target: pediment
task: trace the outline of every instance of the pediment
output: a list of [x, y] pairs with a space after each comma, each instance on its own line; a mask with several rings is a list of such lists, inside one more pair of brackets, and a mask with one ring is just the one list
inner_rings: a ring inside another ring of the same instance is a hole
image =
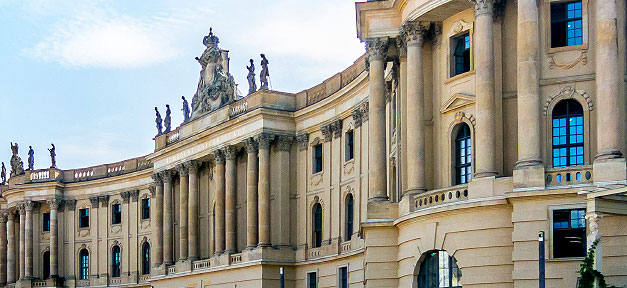
[[455, 93], [444, 104], [441, 109], [441, 113], [445, 113], [471, 105], [475, 104], [475, 96], [461, 93]]

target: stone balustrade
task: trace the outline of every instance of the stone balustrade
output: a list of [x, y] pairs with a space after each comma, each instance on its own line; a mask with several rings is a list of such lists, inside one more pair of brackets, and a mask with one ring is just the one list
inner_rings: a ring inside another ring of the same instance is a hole
[[340, 253], [344, 253], [348, 252], [352, 250], [352, 243], [351, 241], [347, 241], [342, 243], [341, 242], [340, 249]]
[[31, 181], [40, 180], [45, 180], [50, 178], [50, 171], [47, 169], [43, 170], [36, 170], [31, 172], [30, 175], [30, 179]]
[[76, 286], [79, 287], [88, 287], [90, 286], [90, 282], [87, 278], [86, 280], [79, 280], [76, 282]]
[[412, 211], [418, 210], [439, 205], [451, 203], [459, 201], [467, 200], [469, 195], [468, 189], [468, 185], [464, 184], [430, 191], [424, 193], [412, 195], [413, 199]]
[[166, 137], [167, 137], [166, 140], [167, 145], [174, 143], [178, 141], [179, 141], [180, 135], [180, 131], [178, 128], [173, 131], [169, 132]]
[[242, 254], [240, 253], [236, 254], [234, 254], [230, 255], [230, 263], [231, 265], [241, 263], [242, 261]]
[[546, 186], [557, 186], [578, 185], [592, 183], [593, 181], [593, 168], [591, 164], [587, 166], [577, 166], [554, 168], [550, 168], [545, 170], [545, 176]]
[[150, 277], [150, 275], [140, 275], [139, 277], [139, 281], [140, 283], [144, 282], [148, 282], [148, 280]]
[[172, 275], [176, 273], [176, 267], [175, 265], [171, 265], [167, 267], [167, 275]]
[[194, 261], [193, 264], [193, 270], [196, 270], [207, 269], [211, 267], [211, 263], [210, 259], [204, 259], [202, 260]]
[[366, 68], [365, 53], [349, 67], [343, 71], [327, 79], [321, 83], [311, 88], [298, 93], [300, 95], [304, 94], [306, 98], [306, 106], [312, 105], [328, 97], [346, 86], [358, 77]]

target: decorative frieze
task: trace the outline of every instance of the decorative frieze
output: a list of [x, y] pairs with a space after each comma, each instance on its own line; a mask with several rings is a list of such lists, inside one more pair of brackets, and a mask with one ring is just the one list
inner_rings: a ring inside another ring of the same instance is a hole
[[289, 151], [294, 140], [294, 137], [289, 135], [280, 135], [277, 140], [277, 147], [279, 151]]
[[366, 49], [369, 57], [369, 61], [378, 60], [384, 60], [387, 56], [388, 44], [388, 40], [387, 36], [382, 38], [374, 38], [366, 41]]
[[296, 140], [299, 146], [299, 151], [302, 151], [307, 149], [309, 140], [309, 134], [305, 133], [296, 136]]

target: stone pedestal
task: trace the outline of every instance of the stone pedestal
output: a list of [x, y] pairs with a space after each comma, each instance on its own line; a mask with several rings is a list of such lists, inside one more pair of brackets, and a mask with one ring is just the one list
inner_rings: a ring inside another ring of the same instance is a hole
[[545, 170], [544, 166], [529, 166], [525, 167], [516, 167], [513, 172], [513, 186], [515, 191], [518, 189], [543, 189], [545, 186]]

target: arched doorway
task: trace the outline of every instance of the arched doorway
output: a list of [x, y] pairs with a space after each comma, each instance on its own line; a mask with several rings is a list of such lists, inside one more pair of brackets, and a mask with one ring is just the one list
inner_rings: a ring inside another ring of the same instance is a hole
[[414, 275], [414, 288], [462, 288], [461, 281], [462, 273], [460, 268], [458, 267], [456, 259], [445, 251], [439, 250], [434, 250], [426, 252], [422, 255], [416, 267]]

